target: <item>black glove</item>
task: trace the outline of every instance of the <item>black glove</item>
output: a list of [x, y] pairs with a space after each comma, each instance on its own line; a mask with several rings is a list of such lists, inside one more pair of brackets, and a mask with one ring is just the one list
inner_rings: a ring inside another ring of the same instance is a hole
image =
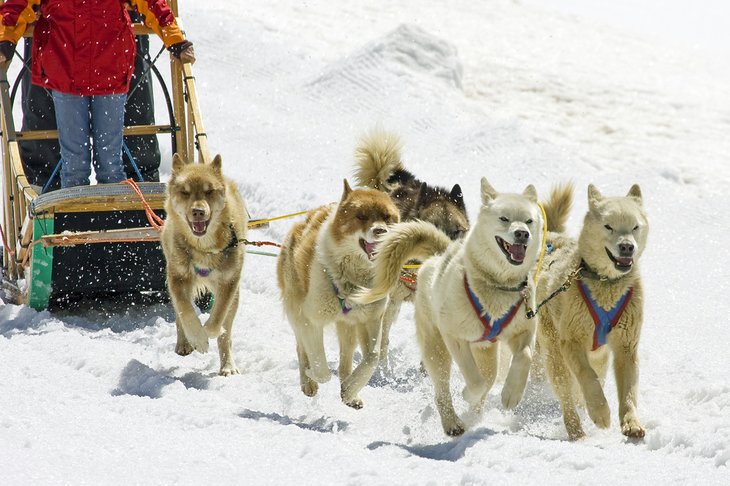
[[0, 41], [0, 55], [4, 56], [6, 61], [10, 61], [12, 58], [15, 51], [15, 44], [9, 41]]
[[180, 59], [181, 54], [184, 50], [193, 45], [193, 43], [187, 40], [185, 40], [172, 45], [167, 48], [176, 58]]

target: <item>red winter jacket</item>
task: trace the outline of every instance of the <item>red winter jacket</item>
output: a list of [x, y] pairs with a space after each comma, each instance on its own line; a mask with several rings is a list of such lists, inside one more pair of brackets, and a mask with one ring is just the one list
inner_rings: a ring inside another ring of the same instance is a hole
[[7, 40], [17, 44], [29, 24], [35, 21], [36, 15], [34, 9], [40, 7], [40, 15], [34, 31], [32, 77], [32, 83], [60, 92], [84, 96], [118, 94], [128, 91], [133, 72], [136, 47], [126, 4], [131, 3], [144, 16], [146, 24], [160, 36], [166, 47], [185, 40], [168, 5], [165, 0], [71, 0], [7, 0], [0, 8], [0, 41]]

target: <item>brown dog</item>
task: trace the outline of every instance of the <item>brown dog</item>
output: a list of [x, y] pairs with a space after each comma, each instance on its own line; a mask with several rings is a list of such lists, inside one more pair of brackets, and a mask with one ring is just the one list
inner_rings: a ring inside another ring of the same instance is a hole
[[[238, 373], [231, 351], [231, 331], [239, 300], [239, 287], [244, 261], [244, 247], [241, 242], [246, 239], [248, 218], [244, 203], [235, 183], [222, 175], [220, 156], [216, 156], [211, 165], [186, 162], [176, 153], [173, 158], [172, 177], [167, 186], [166, 210], [167, 216], [161, 238], [162, 247], [167, 263], [167, 285], [176, 313], [177, 340], [176, 353], [187, 356], [194, 350], [204, 353], [208, 351], [208, 338], [217, 338], [220, 357], [220, 374], [226, 376]], [[214, 302], [208, 321], [202, 326], [193, 305], [193, 300], [207, 290], [213, 294]]]

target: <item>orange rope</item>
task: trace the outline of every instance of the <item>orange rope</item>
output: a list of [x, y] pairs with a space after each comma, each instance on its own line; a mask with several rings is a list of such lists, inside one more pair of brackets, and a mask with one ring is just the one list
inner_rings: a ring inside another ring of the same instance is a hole
[[265, 245], [274, 246], [282, 249], [282, 245], [274, 242], [268, 241], [250, 241], [245, 239], [243, 240], [239, 240], [246, 245], [253, 245], [259, 247]]
[[152, 209], [138, 186], [134, 180], [130, 178], [123, 181], [120, 183], [128, 184], [132, 189], [140, 198], [146, 214], [148, 220], [151, 226], [157, 230], [161, 231], [164, 224], [164, 220], [157, 215]]
[[10, 247], [8, 245], [4, 231], [2, 225], [0, 225], [0, 235], [2, 238], [2, 240], [4, 247], [10, 256], [14, 259], [15, 257], [15, 251]]

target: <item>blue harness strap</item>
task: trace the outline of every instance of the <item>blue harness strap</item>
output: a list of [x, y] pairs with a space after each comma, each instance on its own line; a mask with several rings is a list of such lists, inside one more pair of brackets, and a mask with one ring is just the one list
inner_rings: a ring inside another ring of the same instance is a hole
[[332, 286], [336, 296], [338, 300], [343, 313], [344, 314], [348, 314], [352, 309], [353, 308], [347, 306], [345, 299], [341, 297], [340, 292], [333, 280], [332, 282]]
[[480, 338], [474, 342], [481, 342], [486, 341], [495, 342], [497, 338], [501, 333], [512, 321], [522, 303], [522, 299], [520, 299], [509, 309], [505, 315], [493, 321], [492, 319], [484, 309], [475, 293], [469, 287], [466, 275], [464, 275], [464, 285], [466, 293], [473, 308], [481, 322], [484, 329], [484, 332]]
[[633, 294], [633, 287], [631, 287], [622, 295], [611, 309], [607, 310], [603, 309], [596, 301], [593, 297], [588, 287], [584, 284], [582, 280], [578, 280], [578, 287], [595, 325], [592, 351], [606, 344], [608, 335], [618, 322], [630, 301]]

